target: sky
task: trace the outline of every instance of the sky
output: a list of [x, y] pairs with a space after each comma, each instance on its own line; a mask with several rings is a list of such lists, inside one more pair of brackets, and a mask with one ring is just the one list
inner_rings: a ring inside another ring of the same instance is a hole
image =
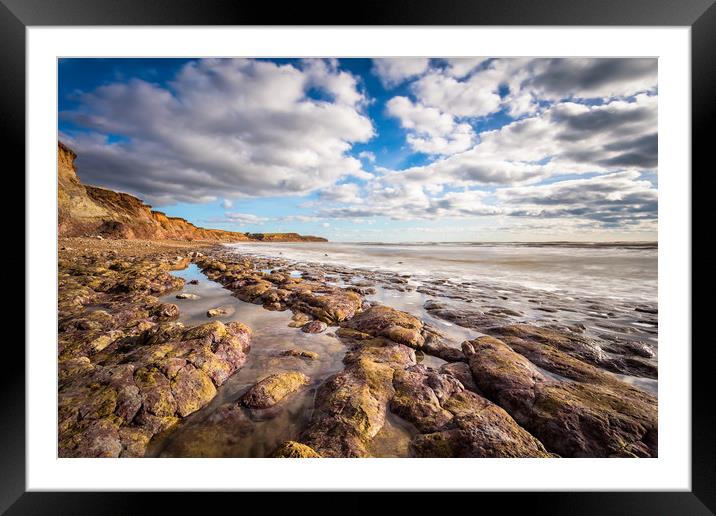
[[657, 59], [632, 58], [481, 58], [279, 59], [63, 59], [58, 62], [59, 139], [77, 152], [76, 166], [82, 182], [133, 194], [167, 215], [182, 217], [200, 226], [244, 232], [296, 232], [323, 236], [333, 241], [628, 241], [657, 239]]

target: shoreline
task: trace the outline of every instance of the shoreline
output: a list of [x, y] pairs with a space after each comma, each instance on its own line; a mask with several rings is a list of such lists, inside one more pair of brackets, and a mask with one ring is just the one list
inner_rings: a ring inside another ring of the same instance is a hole
[[[160, 302], [158, 297], [183, 290], [185, 282], [171, 273], [194, 264], [241, 301], [296, 317], [322, 334], [334, 333], [344, 352], [341, 369], [318, 381], [280, 373], [267, 384], [250, 387], [260, 408], [247, 407], [242, 394], [213, 416], [213, 428], [231, 432], [231, 421], [251, 426], [256, 418], [277, 418], [302, 389], [314, 389], [313, 415], [271, 454], [279, 456], [370, 456], [388, 421], [398, 418], [411, 426], [409, 448], [411, 456], [501, 457], [512, 456], [657, 456], [656, 397], [617, 379], [613, 372], [656, 376], [656, 367], [626, 344], [614, 341], [608, 354], [576, 328], [545, 327], [514, 320], [507, 311], [473, 309], [436, 302], [422, 308], [434, 318], [427, 323], [411, 314], [371, 299], [370, 289], [440, 298], [452, 287], [435, 285], [421, 292], [398, 274], [351, 280], [357, 271], [341, 270], [323, 272], [320, 263], [301, 268], [301, 278], [291, 274], [290, 261], [243, 256], [214, 243], [60, 239], [59, 284], [60, 456], [143, 456], [155, 435], [171, 433], [181, 421], [207, 407], [231, 376], [252, 364], [252, 330], [240, 321], [225, 323], [208, 319], [204, 325], [186, 327], [176, 322], [181, 312], [176, 304]], [[440, 331], [437, 320], [478, 331], [477, 337], [457, 343]], [[418, 363], [419, 354], [442, 359], [439, 369]]]

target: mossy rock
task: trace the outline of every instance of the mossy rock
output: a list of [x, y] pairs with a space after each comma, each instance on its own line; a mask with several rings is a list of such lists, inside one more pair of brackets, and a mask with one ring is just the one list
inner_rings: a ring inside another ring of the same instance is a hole
[[277, 458], [321, 458], [321, 455], [319, 454], [309, 446], [293, 441], [286, 441], [279, 446], [270, 457]]
[[309, 383], [310, 379], [305, 374], [298, 372], [286, 372], [273, 374], [265, 378], [253, 386], [242, 396], [241, 400], [242, 404], [250, 408], [262, 409], [271, 407], [289, 395], [295, 392], [301, 387]]
[[182, 339], [186, 341], [189, 340], [200, 339], [210, 337], [215, 341], [221, 340], [227, 334], [227, 328], [221, 321], [213, 321], [197, 326], [193, 327], [184, 332]]
[[177, 405], [177, 412], [181, 417], [185, 417], [206, 405], [216, 394], [216, 389], [213, 383], [207, 375], [202, 371], [193, 367], [192, 365], [187, 365], [177, 373], [171, 381], [171, 390]]

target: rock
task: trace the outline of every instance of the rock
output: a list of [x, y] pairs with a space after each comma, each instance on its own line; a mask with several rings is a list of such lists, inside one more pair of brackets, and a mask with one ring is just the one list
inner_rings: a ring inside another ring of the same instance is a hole
[[294, 441], [286, 441], [277, 448], [271, 456], [274, 458], [320, 458], [321, 456], [308, 446]]
[[280, 353], [280, 356], [288, 356], [295, 357], [306, 358], [310, 360], [315, 360], [319, 359], [318, 353], [306, 350], [298, 349], [290, 349]]
[[431, 311], [443, 309], [448, 307], [448, 305], [444, 302], [438, 300], [432, 299], [430, 299], [425, 302], [423, 306], [426, 310]]
[[207, 317], [230, 316], [235, 312], [235, 307], [231, 305], [226, 305], [224, 306], [218, 307], [211, 309], [207, 310]]
[[197, 279], [193, 279], [188, 282], [188, 284], [195, 285], [199, 284], [199, 281]]
[[305, 324], [301, 329], [305, 333], [319, 333], [323, 332], [327, 329], [327, 325], [321, 321], [315, 320]]
[[216, 389], [208, 375], [201, 370], [195, 368], [192, 364], [188, 364], [183, 367], [173, 374], [171, 381], [171, 388], [172, 394], [177, 404], [176, 412], [181, 417], [185, 417], [207, 404], [216, 394]]
[[520, 426], [501, 408], [473, 392], [464, 390], [450, 397], [443, 406], [453, 415], [451, 423], [447, 428], [437, 432], [419, 435], [414, 438], [411, 444], [414, 454], [419, 457], [482, 457], [502, 458], [525, 457], [547, 458], [556, 456], [544, 448], [543, 444]]
[[310, 291], [295, 291], [288, 301], [289, 305], [294, 309], [314, 316], [315, 318], [328, 324], [336, 324], [353, 317], [360, 309], [362, 303], [362, 299], [357, 293], [338, 288], [324, 288], [320, 294]]
[[414, 350], [385, 338], [372, 338], [367, 334], [368, 339], [350, 340], [346, 343], [351, 347], [344, 357], [345, 369], [327, 379], [319, 388], [316, 394], [314, 413], [308, 426], [301, 435], [300, 441], [308, 445], [324, 457], [368, 457], [367, 446], [384, 425], [388, 404], [394, 393], [393, 380], [394, 371], [415, 363]]
[[475, 382], [469, 367], [465, 362], [454, 362], [445, 364], [440, 368], [440, 372], [444, 374], [450, 374], [460, 381], [465, 388], [482, 395], [480, 390]]
[[614, 340], [612, 341], [608, 341], [602, 346], [606, 351], [617, 354], [626, 355], [635, 355], [639, 357], [650, 359], [655, 357], [655, 352], [653, 348], [645, 342], [639, 341], [624, 341]]
[[474, 329], [480, 331], [486, 328], [502, 323], [504, 316], [499, 313], [487, 313], [475, 308], [462, 308], [452, 307], [442, 301], [428, 300], [423, 306], [431, 315], [448, 321], [463, 327]]
[[[395, 390], [395, 395], [391, 402], [391, 410], [399, 416], [413, 423], [421, 433], [429, 433], [437, 431], [447, 425], [453, 417], [451, 413], [441, 407], [439, 396], [443, 397], [443, 402], [454, 393], [463, 389], [459, 381], [451, 376], [428, 373], [423, 366], [419, 365], [408, 369], [396, 371], [393, 377], [393, 383]], [[428, 384], [431, 380], [440, 386], [435, 390]]]
[[474, 392], [466, 391], [462, 383], [452, 375], [438, 373], [418, 364], [402, 371], [396, 371], [394, 377], [395, 396], [391, 402], [391, 410], [414, 425], [420, 433], [413, 439], [411, 446], [415, 455], [422, 457], [551, 457], [540, 442], [522, 428], [502, 409]]
[[571, 380], [559, 381], [546, 377], [526, 358], [496, 338], [485, 336], [462, 344], [476, 384], [483, 393], [513, 416], [517, 422], [541, 441], [549, 450], [568, 457], [597, 457], [620, 456], [626, 453], [653, 457], [657, 456], [657, 421], [656, 398], [615, 379], [593, 367], [561, 352], [548, 346], [541, 347], [550, 351], [553, 363], [570, 364], [576, 368], [571, 377], [583, 379], [589, 383]]
[[307, 324], [312, 320], [311, 317], [304, 313], [298, 312], [293, 315], [291, 319], [293, 320], [288, 325], [289, 327], [300, 328]]
[[425, 335], [422, 321], [407, 313], [385, 306], [374, 306], [345, 322], [342, 327], [355, 330], [376, 337], [381, 336], [419, 350], [425, 342]]
[[156, 315], [158, 319], [163, 320], [167, 320], [177, 318], [179, 315], [179, 307], [175, 304], [168, 303], [166, 304], [161, 304], [156, 311]]
[[419, 349], [425, 353], [442, 359], [448, 362], [464, 362], [466, 359], [461, 349], [451, 347], [439, 341], [429, 340]]
[[298, 372], [284, 372], [270, 375], [251, 387], [241, 398], [241, 403], [248, 408], [263, 409], [271, 407], [289, 395], [295, 392], [301, 387], [309, 383], [310, 379], [302, 373]]
[[[489, 334], [500, 338], [513, 349], [534, 350], [547, 346], [582, 361], [616, 373], [657, 378], [657, 370], [656, 365], [636, 358], [609, 356], [595, 340], [580, 334], [524, 324], [513, 324], [509, 325], [488, 329]], [[552, 365], [544, 368], [553, 371]]]
[[206, 405], [216, 395], [216, 389], [245, 362], [250, 346], [250, 329], [239, 323], [223, 324], [217, 321], [186, 329], [180, 323], [163, 323], [153, 326], [134, 338], [130, 346], [104, 350], [96, 355], [96, 364], [80, 358], [60, 360], [61, 382], [58, 394], [59, 447], [58, 452], [61, 457], [123, 456], [142, 456], [152, 436], [175, 425], [178, 421]]
[[180, 299], [197, 300], [201, 298], [201, 297], [195, 294], [189, 293], [181, 293], [176, 295], [176, 299]]

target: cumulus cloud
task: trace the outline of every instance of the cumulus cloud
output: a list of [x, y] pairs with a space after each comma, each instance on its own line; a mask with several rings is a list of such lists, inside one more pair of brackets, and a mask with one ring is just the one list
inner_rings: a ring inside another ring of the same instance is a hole
[[571, 99], [608, 99], [631, 96], [641, 93], [655, 91], [657, 83], [657, 60], [653, 58], [576, 58], [536, 59], [518, 58], [496, 59], [474, 58], [445, 59], [446, 67], [433, 67], [419, 79], [411, 84], [412, 91], [419, 103], [457, 117], [482, 117], [503, 109], [514, 117], [533, 113], [538, 110], [540, 101], [557, 101]]
[[[656, 138], [657, 96], [642, 94], [631, 100], [616, 100], [595, 106], [564, 101], [529, 117], [514, 121], [496, 130], [483, 132], [478, 143], [472, 148], [423, 165], [401, 170], [385, 170], [361, 188], [351, 188], [358, 201], [343, 197], [340, 206], [322, 206], [318, 213], [321, 217], [360, 218], [380, 216], [398, 219], [420, 219], [493, 215], [552, 218], [573, 218], [598, 222], [604, 226], [652, 221], [656, 218], [657, 193], [651, 182], [640, 178], [644, 173], [655, 174], [658, 155]], [[413, 130], [425, 126], [439, 127], [443, 116], [434, 112], [422, 119], [416, 117], [408, 127]], [[555, 182], [553, 176], [591, 174], [587, 177]], [[336, 194], [324, 196], [325, 201], [338, 200]], [[449, 119], [442, 127], [449, 128]]]
[[227, 199], [223, 199], [221, 205], [224, 209], [229, 209], [233, 207], [233, 203], [231, 200]]
[[478, 117], [485, 116], [500, 109], [501, 101], [499, 90], [501, 76], [500, 71], [493, 69], [487, 69], [475, 73], [465, 80], [459, 80], [441, 71], [434, 71], [415, 81], [411, 86], [416, 97], [421, 104], [439, 109], [441, 112], [460, 117]]
[[319, 192], [319, 196], [321, 200], [338, 202], [341, 203], [351, 203], [358, 204], [362, 203], [362, 199], [359, 195], [360, 187], [354, 183], [347, 183], [345, 184], [335, 185]]
[[378, 76], [385, 88], [392, 88], [399, 85], [409, 78], [413, 78], [423, 73], [429, 68], [429, 58], [378, 58], [373, 60], [373, 73]]
[[616, 226], [656, 220], [658, 212], [658, 198], [657, 191], [648, 180], [641, 179], [641, 173], [633, 170], [602, 175], [587, 179], [567, 180], [545, 185], [512, 188], [500, 190], [496, 195], [502, 202], [511, 207], [511, 214], [518, 216], [576, 218], [595, 220], [608, 226]]
[[[109, 84], [79, 95], [80, 108], [62, 114], [63, 118], [93, 131], [74, 135], [69, 142], [78, 152], [81, 177], [88, 182], [141, 194], [151, 202], [160, 204], [180, 201], [201, 202], [229, 195], [233, 197], [290, 194], [301, 195], [332, 184], [348, 175], [367, 176], [359, 160], [348, 155], [352, 143], [368, 141], [375, 133], [371, 121], [362, 111], [363, 94], [359, 92], [355, 78], [326, 61], [305, 61], [302, 67], [245, 59], [207, 59], [188, 63], [166, 87], [135, 79], [128, 82]], [[328, 98], [317, 100], [308, 94], [313, 89], [321, 90]], [[114, 142], [106, 135], [123, 135]]]
[[407, 98], [400, 95], [389, 100], [386, 106], [388, 114], [399, 119], [401, 126], [408, 130], [407, 141], [414, 150], [428, 154], [452, 154], [466, 150], [472, 146], [473, 140], [473, 132], [471, 126], [466, 123], [456, 123], [452, 116], [441, 112], [437, 109], [416, 104]]
[[372, 163], [376, 161], [376, 157], [374, 153], [369, 151], [361, 151], [358, 155], [359, 158], [367, 161]]

